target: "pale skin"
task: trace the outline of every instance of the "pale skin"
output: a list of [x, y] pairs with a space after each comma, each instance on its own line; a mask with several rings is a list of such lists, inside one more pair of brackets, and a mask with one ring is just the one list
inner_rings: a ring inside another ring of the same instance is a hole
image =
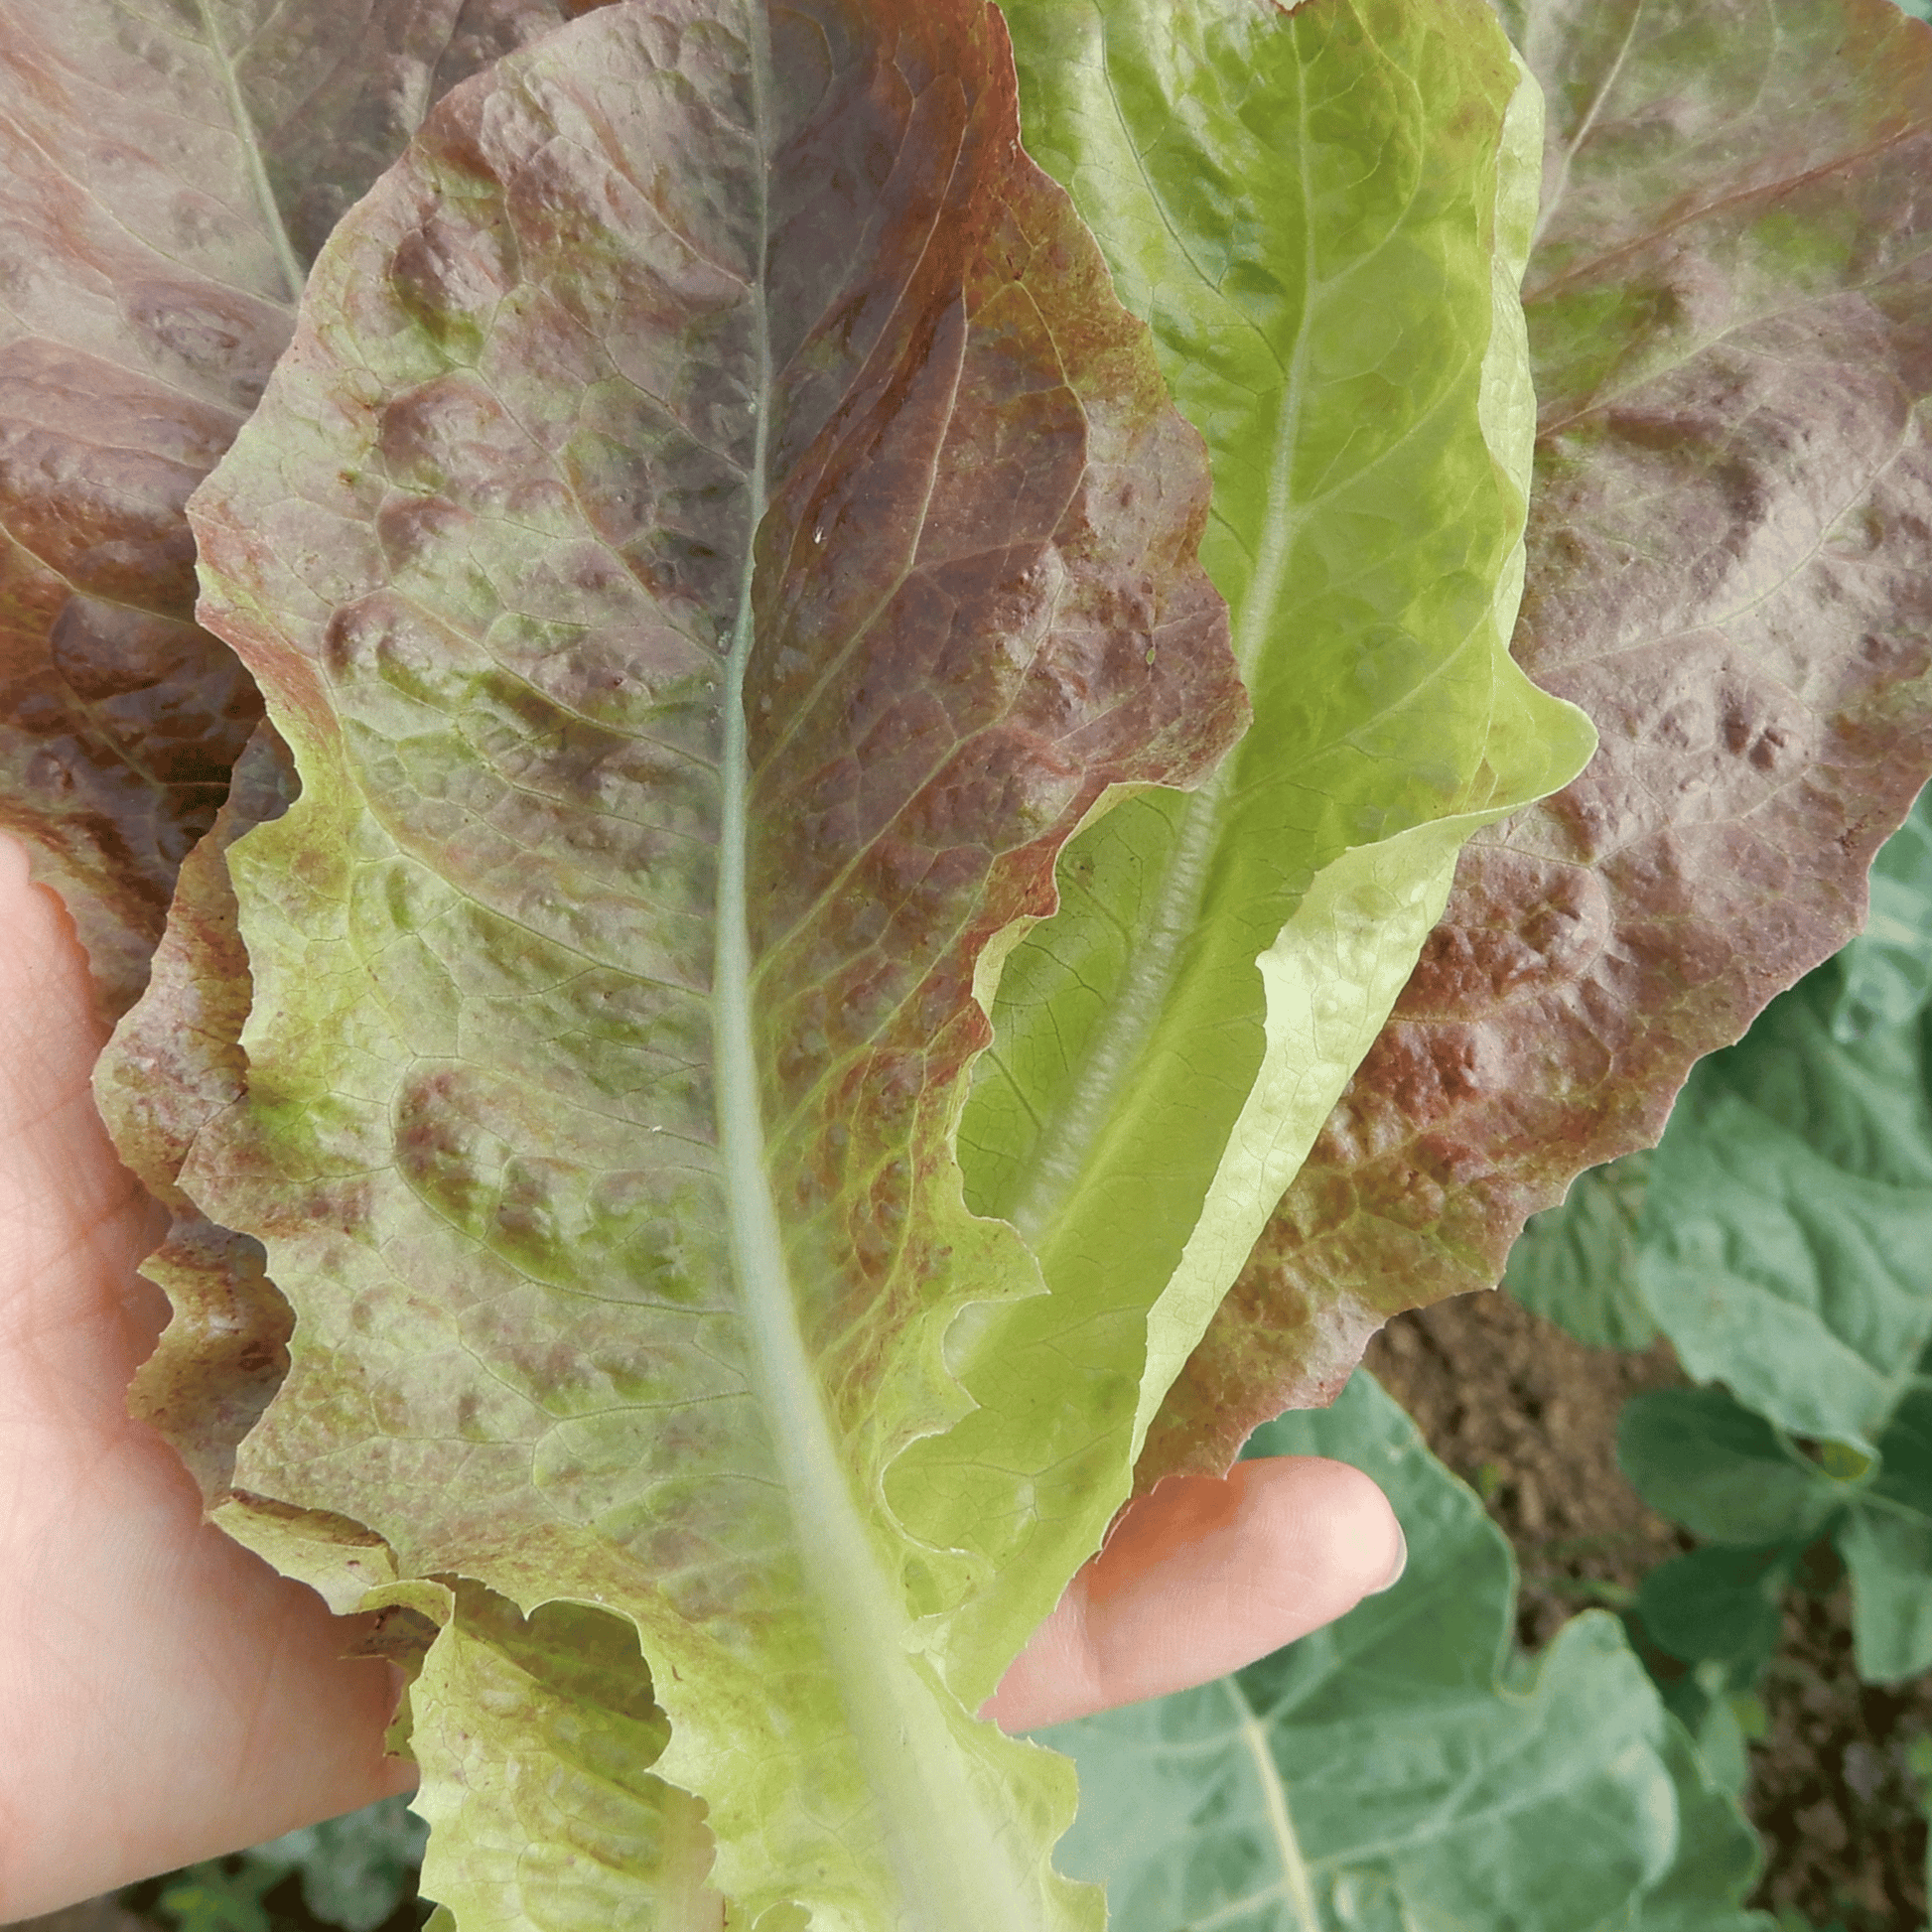
[[[0, 1923], [43, 1913], [144, 1876], [234, 1850], [411, 1788], [414, 1768], [381, 1750], [398, 1684], [390, 1666], [341, 1655], [355, 1627], [201, 1520], [201, 1496], [154, 1432], [124, 1414], [124, 1388], [166, 1321], [165, 1302], [135, 1271], [165, 1222], [116, 1160], [93, 1109], [88, 1078], [101, 1041], [77, 942], [59, 902], [30, 883], [23, 849], [0, 836]], [[1007, 1674], [985, 1713], [1016, 1732], [1218, 1677], [1340, 1615], [1400, 1570], [1402, 1537], [1382, 1492], [1356, 1469], [1315, 1457], [1242, 1463], [1229, 1480], [1173, 1479], [1129, 1510]]]

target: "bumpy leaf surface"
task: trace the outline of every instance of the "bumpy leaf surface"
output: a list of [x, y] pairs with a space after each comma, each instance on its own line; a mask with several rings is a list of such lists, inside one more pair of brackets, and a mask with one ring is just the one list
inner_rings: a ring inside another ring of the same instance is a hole
[[[959, 1421], [976, 1344], [966, 1306], [1038, 1292], [1038, 1271], [1011, 1228], [969, 1214], [951, 1147], [968, 1067], [989, 1036], [977, 976], [1015, 922], [1049, 911], [1057, 849], [1114, 787], [1196, 780], [1245, 718], [1221, 604], [1196, 563], [1206, 464], [1067, 201], [1019, 151], [1011, 57], [992, 9], [831, 0], [770, 12], [746, 0], [611, 7], [460, 88], [329, 245], [261, 410], [195, 506], [208, 618], [259, 677], [301, 776], [297, 802], [227, 851], [253, 985], [246, 1095], [199, 1134], [179, 1184], [211, 1217], [258, 1239], [298, 1314], [287, 1381], [237, 1455], [235, 1528], [345, 1599], [387, 1567], [393, 1600], [442, 1625], [411, 1694], [436, 1837], [462, 1925], [611, 1924], [611, 1897], [543, 1885], [592, 1848], [525, 1789], [584, 1690], [534, 1623], [559, 1598], [631, 1621], [671, 1742], [578, 1739], [615, 1794], [670, 1782], [709, 1801], [720, 1884], [745, 1914], [804, 1908], [825, 1928], [1084, 1925], [1095, 1901], [1049, 1873], [1045, 1851], [1071, 1807], [1067, 1767], [971, 1720], [992, 1652], [960, 1662], [947, 1617], [1026, 1533], [1018, 1513], [963, 1552], [918, 1544], [885, 1501], [884, 1474], [908, 1444]], [[645, 1905], [656, 1852], [618, 1824], [593, 1850]], [[1027, 1625], [1011, 1615], [981, 1644], [1017, 1650]]]
[[[947, 1443], [945, 1541], [1012, 1512], [1010, 1470], [1026, 1468], [1044, 1575], [1094, 1546], [1145, 1428], [1407, 976], [1470, 831], [1572, 776], [1589, 751], [1585, 721], [1532, 688], [1505, 650], [1519, 585], [1532, 405], [1518, 293], [1540, 152], [1537, 96], [1481, 1], [1340, 0], [1305, 8], [1025, 0], [1009, 9], [1020, 53], [1027, 134], [1095, 226], [1127, 303], [1148, 320], [1177, 400], [1208, 436], [1215, 502], [1202, 559], [1228, 600], [1256, 725], [1208, 788], [1137, 798], [1081, 837], [1061, 864], [1062, 906], [1006, 963], [989, 1053], [962, 1127], [970, 1199], [1013, 1220], [1039, 1254], [1052, 1298], [1012, 1311], [976, 1417]], [[1057, 1363], [1061, 1387], [1050, 1437], [1033, 1423], [1028, 1362]], [[1139, 1406], [1120, 1418], [1119, 1390], [1139, 1385]]]
[[433, 98], [494, 57], [579, 10], [559, 0], [87, 0], [0, 5], [0, 827], [28, 843], [39, 877], [63, 894], [90, 955], [102, 1011], [115, 1018], [142, 988], [184, 853], [208, 827], [261, 704], [230, 651], [194, 622], [194, 547], [184, 506], [252, 409], [289, 333], [308, 263], [337, 217], [396, 155]]
[[1531, 676], [1591, 714], [1603, 748], [1578, 782], [1469, 845], [1447, 911], [1396, 1009], [1150, 1434], [1140, 1479], [1175, 1468], [1221, 1468], [1258, 1419], [1330, 1394], [1366, 1336], [1394, 1311], [1495, 1283], [1516, 1230], [1581, 1169], [1654, 1140], [1692, 1059], [1738, 1035], [1765, 1001], [1832, 951], [1863, 920], [1864, 872], [1932, 766], [1932, 584], [1923, 567], [1932, 509], [1926, 402], [1932, 391], [1932, 33], [1880, 0], [1551, 0], [1508, 15], [1550, 101], [1544, 207], [1525, 287], [1540, 413], [1525, 605], [1512, 648]]
[[[1760, 1117], [1747, 1137], [1781, 1172], [1797, 1159], [1810, 1186], [1823, 1186], [1833, 1210], [1855, 1215], [1870, 1197], [1859, 1182], [1877, 1178], [1865, 1155], [1901, 1133], [1906, 1148], [1920, 1137], [1922, 1075], [1912, 1034], [1897, 1033], [1919, 1019], [1932, 985], [1932, 796], [1922, 792], [1911, 813], [1880, 850], [1870, 874], [1870, 913], [1865, 929], [1842, 949], [1824, 982], [1837, 988], [1818, 1012], [1829, 1019], [1829, 1033], [1773, 1003], [1725, 1065], [1762, 1058], [1782, 1064], [1770, 1084], [1791, 1096], [1779, 1110], [1783, 1125]], [[1534, 1215], [1510, 1253], [1504, 1286], [1525, 1305], [1591, 1346], [1643, 1347], [1658, 1331], [1643, 1296], [1644, 1204], [1656, 1153], [1644, 1148], [1581, 1174], [1561, 1205]], [[1708, 1177], [1741, 1161], [1701, 1144], [1713, 1113], [1701, 1099], [1702, 1072], [1694, 1072], [1679, 1131], [1667, 1130], [1674, 1166], [1700, 1167]], [[1755, 1316], [1686, 1340], [1707, 1353], [1701, 1374], [1727, 1382], [1735, 1369], [1755, 1386], [1761, 1382], [1728, 1348], [1725, 1337], [1748, 1350]], [[1866, 1304], [1868, 1267], [1856, 1254], [1833, 1299]], [[1662, 1190], [1655, 1228], [1667, 1247], [1683, 1191], [1673, 1182]], [[1696, 1293], [1688, 1304], [1670, 1295], [1668, 1270], [1660, 1276], [1665, 1323], [1695, 1318]], [[1863, 1088], [1870, 1127], [1863, 1136], [1847, 1136], [1848, 1107], [1856, 1114]], [[1810, 1378], [1810, 1342], [1797, 1341], [1790, 1373], [1800, 1381]], [[1830, 1170], [1847, 1168], [1856, 1177], [1850, 1190], [1835, 1187]], [[1752, 1169], [1747, 1191], [1761, 1198], [1768, 1176]], [[1832, 1433], [1857, 1434], [1857, 1415]], [[1702, 1216], [1693, 1182], [1691, 1218]], [[1771, 1210], [1774, 1219], [1789, 1212], [1781, 1200]], [[1841, 1243], [1836, 1267], [1848, 1261]]]
[[246, 1093], [246, 1063], [239, 1041], [252, 990], [225, 854], [237, 837], [286, 811], [295, 783], [285, 745], [264, 720], [237, 761], [212, 829], [186, 858], [143, 996], [123, 1019], [95, 1068], [95, 1098], [124, 1162], [174, 1217], [169, 1234], [141, 1268], [170, 1297], [171, 1324], [131, 1385], [129, 1407], [170, 1441], [214, 1507], [230, 1492], [234, 1448], [259, 1418], [288, 1367], [289, 1308], [265, 1275], [260, 1242], [209, 1221], [180, 1187], [181, 1171], [199, 1135]]
[[1082, 1809], [1062, 1855], [1068, 1868], [1108, 1884], [1116, 1932], [1327, 1932], [1509, 1926], [1527, 1932], [1585, 1932], [1585, 1928], [1742, 1932], [1769, 1922], [1740, 1908], [1758, 1856], [1751, 1832], [1704, 1771], [1612, 1619], [1592, 1611], [1573, 1620], [1534, 1667], [1511, 1655], [1515, 1582], [1508, 1547], [1473, 1494], [1432, 1457], [1409, 1421], [1363, 1373], [1327, 1413], [1285, 1417], [1256, 1434], [1254, 1453], [1321, 1453], [1362, 1466], [1387, 1488], [1409, 1536], [1412, 1557], [1402, 1583], [1328, 1628], [1218, 1684], [1047, 1732], [1080, 1761]]

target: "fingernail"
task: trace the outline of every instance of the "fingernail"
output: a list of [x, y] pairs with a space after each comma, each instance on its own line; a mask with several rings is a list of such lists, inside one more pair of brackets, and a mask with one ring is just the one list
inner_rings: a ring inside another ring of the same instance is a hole
[[1406, 1536], [1398, 1523], [1398, 1549], [1393, 1566], [1385, 1582], [1366, 1594], [1372, 1595], [1383, 1593], [1395, 1587], [1405, 1573], [1408, 1557]]

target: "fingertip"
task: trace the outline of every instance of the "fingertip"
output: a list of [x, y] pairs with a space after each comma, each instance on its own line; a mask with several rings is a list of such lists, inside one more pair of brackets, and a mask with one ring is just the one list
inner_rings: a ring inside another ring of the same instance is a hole
[[1366, 1597], [1393, 1587], [1406, 1561], [1405, 1537], [1384, 1491], [1359, 1468], [1324, 1457], [1283, 1456], [1239, 1462], [1226, 1478], [1171, 1477], [1124, 1512], [1101, 1555], [1086, 1565], [980, 1713], [1010, 1730], [1024, 1729], [1183, 1689], [1239, 1669], [1348, 1612]]
[[1274, 1572], [1287, 1586], [1302, 1617], [1318, 1612], [1318, 1622], [1330, 1621], [1364, 1598], [1393, 1588], [1407, 1567], [1407, 1539], [1386, 1494], [1374, 1479], [1352, 1464], [1317, 1456], [1261, 1457], [1237, 1464], [1230, 1477], [1242, 1486], [1244, 1510], [1268, 1522], [1268, 1538], [1279, 1557]]
[[1394, 1519], [1396, 1549], [1391, 1566], [1383, 1581], [1364, 1595], [1378, 1595], [1394, 1588], [1401, 1581], [1406, 1572], [1408, 1557], [1407, 1540], [1399, 1519]]

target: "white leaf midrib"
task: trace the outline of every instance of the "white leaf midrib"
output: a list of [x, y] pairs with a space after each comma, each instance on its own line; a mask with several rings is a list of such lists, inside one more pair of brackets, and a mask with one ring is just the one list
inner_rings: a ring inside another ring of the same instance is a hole
[[1311, 1874], [1290, 1810], [1286, 1788], [1269, 1746], [1267, 1722], [1248, 1701], [1233, 1678], [1222, 1680], [1236, 1711], [1239, 1735], [1253, 1765], [1274, 1847], [1282, 1868], [1281, 1892], [1296, 1913], [1298, 1932], [1323, 1932]]
[[749, 10], [758, 209], [758, 258], [750, 291], [756, 341], [756, 418], [746, 551], [724, 686], [714, 1010], [717, 1120], [730, 1253], [775, 1465], [786, 1485], [797, 1550], [826, 1655], [836, 1675], [856, 1753], [880, 1816], [902, 1921], [922, 1932], [1044, 1932], [1038, 1906], [1014, 1866], [1008, 1839], [986, 1815], [936, 1696], [913, 1667], [906, 1645], [911, 1623], [873, 1547], [802, 1331], [767, 1163], [757, 1038], [749, 906], [751, 773], [745, 693], [754, 644], [756, 535], [769, 504], [770, 420], [775, 386], [766, 296], [770, 227], [768, 147], [770, 57], [763, 8], [756, 0]]

